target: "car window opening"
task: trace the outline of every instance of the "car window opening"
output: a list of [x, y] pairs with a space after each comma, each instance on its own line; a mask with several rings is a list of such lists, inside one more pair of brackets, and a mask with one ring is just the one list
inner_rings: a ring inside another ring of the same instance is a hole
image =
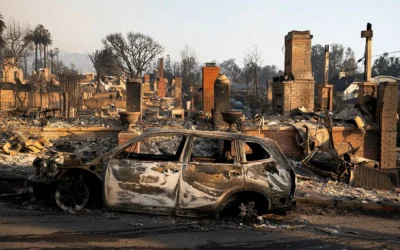
[[191, 155], [190, 162], [207, 163], [224, 163], [233, 164], [235, 161], [236, 152], [234, 140], [229, 140], [210, 138], [199, 137], [195, 137], [193, 143]]
[[254, 142], [245, 142], [244, 144], [244, 148], [247, 162], [256, 161], [265, 159], [269, 159], [271, 157], [269, 153], [258, 143]]
[[147, 137], [138, 142], [131, 145], [117, 155], [117, 158], [122, 159], [131, 159], [147, 161], [179, 161], [180, 156], [183, 150], [187, 137], [182, 135], [169, 135], [167, 136], [153, 136]]

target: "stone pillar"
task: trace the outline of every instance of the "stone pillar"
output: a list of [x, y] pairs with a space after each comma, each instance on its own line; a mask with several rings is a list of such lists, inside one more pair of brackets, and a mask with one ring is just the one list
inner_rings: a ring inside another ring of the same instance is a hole
[[226, 111], [230, 110], [230, 82], [228, 78], [227, 78], [225, 74], [219, 74], [219, 75], [215, 82], [214, 87], [214, 100], [213, 121], [214, 125], [216, 126], [225, 124], [222, 118], [221, 111]]
[[377, 101], [377, 107], [380, 114], [379, 120], [381, 136], [380, 169], [391, 169], [396, 168], [396, 148], [397, 126], [397, 115], [398, 93], [398, 82], [384, 82], [380, 83]]
[[160, 58], [159, 61], [158, 79], [157, 85], [158, 92], [158, 96], [162, 97], [166, 97], [166, 84], [164, 78], [164, 65], [163, 58]]
[[372, 36], [373, 38], [372, 24], [368, 23], [367, 26], [367, 30], [361, 32], [361, 38], [366, 38], [365, 56], [364, 65], [364, 81], [366, 82], [370, 82], [371, 78], [372, 66], [371, 68], [372, 58]]
[[202, 67], [202, 83], [203, 91], [202, 89], [203, 95], [203, 111], [206, 112], [211, 112], [212, 109], [214, 109], [214, 84], [216, 80], [218, 77], [220, 70], [221, 69], [214, 64], [216, 63], [207, 63], [205, 64], [207, 65]]
[[322, 84], [318, 84], [317, 95], [317, 106], [319, 109], [332, 111], [333, 105], [332, 106], [333, 94], [333, 85], [328, 84], [329, 80], [329, 45], [325, 45], [325, 51], [324, 72], [324, 83]]
[[153, 83], [153, 91], [156, 92], [157, 92], [157, 88], [158, 76], [158, 69], [154, 69], [154, 79], [155, 79]]
[[141, 79], [139, 78], [132, 78], [134, 79], [129, 79], [126, 85], [126, 96], [127, 94], [126, 101], [126, 108], [128, 112], [141, 112], [142, 110], [142, 88]]
[[270, 80], [267, 80], [267, 101], [268, 103], [272, 102], [272, 82], [274, 81]]
[[333, 105], [333, 85], [325, 84], [318, 84], [317, 105], [317, 107], [323, 110], [327, 110], [332, 111]]
[[175, 77], [175, 83], [174, 85], [175, 89], [174, 93], [175, 105], [175, 109], [182, 109], [182, 77]]
[[144, 83], [142, 85], [142, 92], [145, 93], [149, 93], [151, 91], [150, 88], [150, 76], [149, 74], [145, 74], [144, 77]]
[[329, 84], [329, 45], [325, 45], [325, 52], [324, 69], [324, 84]]

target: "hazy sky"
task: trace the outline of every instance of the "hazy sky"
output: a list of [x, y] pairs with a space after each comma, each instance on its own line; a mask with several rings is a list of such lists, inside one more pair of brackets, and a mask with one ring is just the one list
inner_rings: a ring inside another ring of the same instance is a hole
[[373, 54], [400, 50], [400, 29], [399, 0], [370, 0], [334, 0], [330, 1], [316, 0], [283, 0], [279, 1], [259, 0], [185, 0], [174, 1], [160, 0], [78, 0], [0, 0], [0, 10], [6, 21], [10, 18], [31, 23], [32, 27], [42, 23], [52, 34], [55, 47], [71, 52], [87, 53], [101, 48], [101, 40], [107, 33], [133, 31], [148, 34], [160, 42], [165, 48], [164, 56], [170, 54], [172, 61], [180, 60], [180, 52], [186, 44], [197, 52], [200, 63], [215, 60], [219, 62], [233, 57], [242, 67], [243, 52], [253, 45], [258, 45], [262, 52], [264, 64], [275, 64], [282, 69], [284, 59], [282, 48], [284, 44], [284, 37], [290, 30], [310, 30], [314, 36], [313, 44], [341, 43], [354, 49], [357, 59], [361, 57], [364, 49], [365, 41], [360, 38], [360, 32], [366, 28], [366, 22], [372, 22], [374, 31], [373, 46]]

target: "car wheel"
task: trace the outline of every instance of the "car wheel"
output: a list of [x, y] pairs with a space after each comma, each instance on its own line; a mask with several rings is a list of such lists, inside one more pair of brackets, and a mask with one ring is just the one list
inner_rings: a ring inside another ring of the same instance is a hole
[[66, 211], [75, 212], [80, 210], [85, 207], [89, 200], [89, 189], [83, 181], [73, 177], [67, 177], [60, 182], [55, 193], [55, 199], [57, 204], [62, 210]]
[[248, 222], [252, 222], [258, 215], [257, 210], [254, 210], [255, 202], [243, 202], [245, 203], [241, 203], [239, 207], [240, 212], [239, 214], [239, 218], [241, 218], [241, 221]]

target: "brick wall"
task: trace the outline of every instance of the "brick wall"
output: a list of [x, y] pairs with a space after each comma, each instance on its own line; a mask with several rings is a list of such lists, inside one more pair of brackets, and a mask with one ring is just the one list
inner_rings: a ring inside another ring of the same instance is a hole
[[378, 111], [380, 111], [379, 123], [380, 123], [381, 132], [380, 147], [381, 145], [380, 162], [380, 168], [385, 169], [396, 168], [396, 148], [397, 126], [397, 114], [398, 92], [398, 82], [384, 82], [379, 85], [377, 96], [378, 105]]
[[247, 135], [258, 136], [264, 138], [268, 138], [274, 140], [278, 143], [280, 147], [287, 157], [301, 158], [305, 156], [304, 155], [302, 148], [297, 145], [296, 139], [297, 130], [292, 127], [282, 127], [278, 128], [273, 128], [261, 130], [260, 131], [255, 129], [249, 130], [244, 130], [243, 133]]
[[[340, 156], [347, 152], [352, 152], [352, 147], [355, 149], [359, 147], [360, 148], [355, 155], [375, 160], [379, 160], [380, 148], [380, 141], [379, 130], [367, 130], [366, 134], [356, 130], [342, 127], [333, 127], [333, 137], [335, 146]], [[297, 130], [292, 127], [271, 127], [260, 131], [256, 129], [247, 129], [243, 131], [244, 134], [263, 137], [264, 138], [268, 138], [276, 141], [287, 157], [300, 158], [304, 157], [303, 149], [297, 145], [296, 139]]]
[[379, 130], [366, 130], [365, 134], [358, 130], [341, 127], [333, 127], [333, 136], [335, 147], [338, 152], [340, 156], [348, 152], [352, 152], [352, 148], [356, 149], [358, 148], [356, 155], [370, 159], [379, 160], [380, 150], [380, 139]]
[[297, 115], [297, 108], [303, 106], [305, 107], [307, 111], [314, 111], [314, 81], [302, 80], [300, 81], [294, 81], [274, 82], [272, 87], [273, 91], [273, 95], [272, 100], [274, 110], [281, 113], [286, 116], [290, 116]]
[[214, 109], [214, 84], [219, 74], [220, 70], [220, 68], [216, 66], [206, 66], [202, 67], [202, 77], [203, 97], [203, 111], [206, 112], [211, 112], [212, 109]]
[[[43, 93], [42, 97], [42, 104], [40, 99], [40, 93], [36, 92], [20, 92], [19, 95], [20, 99], [24, 101], [24, 107], [38, 107], [42, 105], [42, 108], [60, 108], [60, 96], [58, 92], [53, 92]], [[14, 94], [12, 90], [0, 90], [0, 108], [2, 109], [13, 108], [15, 104], [15, 99]]]

